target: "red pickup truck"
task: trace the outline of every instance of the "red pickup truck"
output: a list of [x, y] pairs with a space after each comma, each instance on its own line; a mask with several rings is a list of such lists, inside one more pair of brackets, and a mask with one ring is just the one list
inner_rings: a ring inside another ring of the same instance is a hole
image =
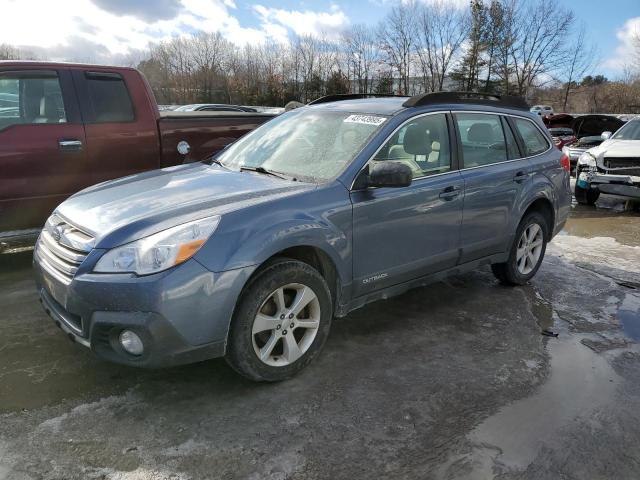
[[159, 112], [154, 96], [144, 76], [133, 68], [57, 63], [0, 61], [0, 252], [32, 240], [54, 208], [68, 196], [90, 185], [143, 171], [205, 159], [274, 115], [260, 113], [210, 112]]

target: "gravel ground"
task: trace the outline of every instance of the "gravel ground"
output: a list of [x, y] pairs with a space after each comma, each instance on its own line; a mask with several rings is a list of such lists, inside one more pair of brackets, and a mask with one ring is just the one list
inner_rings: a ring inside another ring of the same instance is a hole
[[[500, 286], [486, 269], [372, 304], [337, 322], [320, 358], [295, 379], [276, 385], [253, 384], [235, 375], [221, 359], [167, 370], [145, 371], [105, 363], [66, 339], [41, 310], [30, 273], [30, 253], [0, 256], [0, 479], [358, 479], [362, 478], [451, 479], [640, 479], [640, 330], [640, 214], [625, 210], [624, 204], [604, 198], [597, 209], [576, 207], [566, 228], [549, 247], [543, 266], [531, 284], [517, 289]], [[559, 334], [555, 337], [540, 334], [545, 330]]]

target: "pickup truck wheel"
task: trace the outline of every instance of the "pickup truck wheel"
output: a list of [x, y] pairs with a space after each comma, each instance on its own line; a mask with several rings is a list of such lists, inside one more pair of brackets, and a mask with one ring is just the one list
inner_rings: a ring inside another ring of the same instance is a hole
[[517, 229], [514, 242], [511, 248], [507, 263], [493, 264], [491, 267], [494, 274], [501, 283], [509, 285], [523, 285], [537, 273], [545, 254], [549, 227], [544, 216], [537, 212], [531, 212], [522, 219]]
[[254, 278], [245, 289], [238, 303], [230, 329], [226, 358], [231, 367], [250, 380], [273, 382], [288, 379], [304, 368], [320, 351], [329, 333], [332, 316], [331, 297], [327, 284], [319, 273], [309, 265], [295, 260], [282, 259], [268, 267]]

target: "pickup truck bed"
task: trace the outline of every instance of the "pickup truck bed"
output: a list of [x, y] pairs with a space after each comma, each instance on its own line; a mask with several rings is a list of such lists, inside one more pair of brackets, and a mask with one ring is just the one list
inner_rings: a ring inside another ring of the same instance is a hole
[[[186, 112], [170, 112], [160, 112], [159, 127], [163, 155], [162, 164], [164, 166], [191, 161], [199, 161], [222, 149], [246, 133], [275, 116], [271, 114], [246, 112], [214, 112], [208, 111]], [[191, 148], [190, 153], [183, 158], [178, 154], [177, 145], [180, 141], [187, 141]]]
[[204, 112], [160, 112], [150, 87], [142, 74], [133, 68], [41, 62], [0, 61], [0, 209], [0, 252], [11, 248], [13, 244], [31, 241], [55, 207], [71, 195], [93, 184], [149, 170], [205, 159], [274, 116], [266, 113]]

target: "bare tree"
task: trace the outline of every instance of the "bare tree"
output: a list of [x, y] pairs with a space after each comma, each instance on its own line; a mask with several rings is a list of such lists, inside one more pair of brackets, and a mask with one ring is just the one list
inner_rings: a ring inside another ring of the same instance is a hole
[[372, 30], [368, 26], [361, 24], [357, 24], [352, 26], [349, 30], [345, 31], [342, 38], [344, 45], [348, 75], [352, 73], [352, 77], [357, 85], [357, 93], [369, 93], [372, 87], [371, 82], [374, 67], [379, 57], [379, 51], [375, 44], [375, 40]]
[[514, 30], [515, 36], [511, 51], [511, 58], [518, 94], [525, 95], [530, 87], [540, 78], [549, 77], [551, 73], [566, 65], [568, 56], [566, 47], [567, 33], [571, 30], [575, 20], [573, 12], [561, 6], [554, 0], [531, 0], [525, 5], [520, 4]]
[[[593, 65], [595, 56], [593, 47], [589, 47], [584, 30], [574, 31], [574, 17], [571, 11], [558, 5], [556, 0], [470, 0], [467, 8], [455, 9], [450, 0], [403, 0], [396, 3], [376, 28], [361, 24], [351, 26], [337, 39], [321, 35], [308, 35], [290, 38], [281, 43], [266, 41], [241, 47], [230, 42], [220, 32], [204, 32], [173, 38], [151, 45], [148, 52], [118, 57], [119, 61], [137, 65], [147, 76], [159, 100], [172, 103], [219, 102], [282, 105], [290, 100], [307, 101], [330, 92], [355, 91], [361, 93], [377, 92], [411, 94], [422, 88], [428, 91], [443, 90], [453, 79], [465, 90], [539, 95], [542, 87], [567, 108], [574, 93], [579, 97], [590, 88], [597, 91], [597, 106], [606, 105], [622, 109], [631, 92], [636, 92], [638, 81], [625, 77], [622, 81], [588, 87], [577, 82]], [[0, 45], [0, 58], [24, 58], [25, 54], [12, 46]], [[636, 66], [640, 74], [640, 32], [638, 32]]]
[[566, 73], [563, 103], [563, 111], [567, 111], [569, 97], [571, 90], [577, 86], [577, 80], [583, 78], [595, 64], [597, 52], [595, 46], [587, 44], [585, 27], [583, 25], [578, 32], [577, 35], [568, 50], [569, 55], [567, 65], [560, 71]]
[[402, 3], [393, 7], [379, 26], [380, 47], [385, 54], [389, 66], [397, 73], [400, 83], [399, 94], [410, 94], [410, 82], [412, 59], [415, 49], [417, 34], [417, 4], [411, 0], [407, 3]]
[[457, 8], [450, 3], [443, 0], [436, 0], [431, 3], [422, 5], [418, 9], [418, 27], [419, 32], [417, 50], [417, 54], [423, 75], [424, 87], [430, 92], [443, 90], [444, 83], [454, 60], [460, 51], [461, 46], [468, 35], [468, 28], [469, 22], [467, 13]]
[[15, 60], [20, 59], [20, 55], [18, 50], [14, 47], [10, 45], [4, 44], [0, 44], [0, 60]]
[[187, 46], [189, 54], [192, 60], [194, 67], [194, 75], [196, 78], [196, 87], [199, 93], [199, 97], [204, 101], [211, 98], [222, 89], [223, 64], [230, 48], [229, 44], [222, 36], [221, 32], [209, 33], [201, 32], [190, 39]]
[[632, 41], [633, 49], [634, 49], [633, 56], [633, 65], [636, 71], [640, 72], [640, 30], [634, 33]]

